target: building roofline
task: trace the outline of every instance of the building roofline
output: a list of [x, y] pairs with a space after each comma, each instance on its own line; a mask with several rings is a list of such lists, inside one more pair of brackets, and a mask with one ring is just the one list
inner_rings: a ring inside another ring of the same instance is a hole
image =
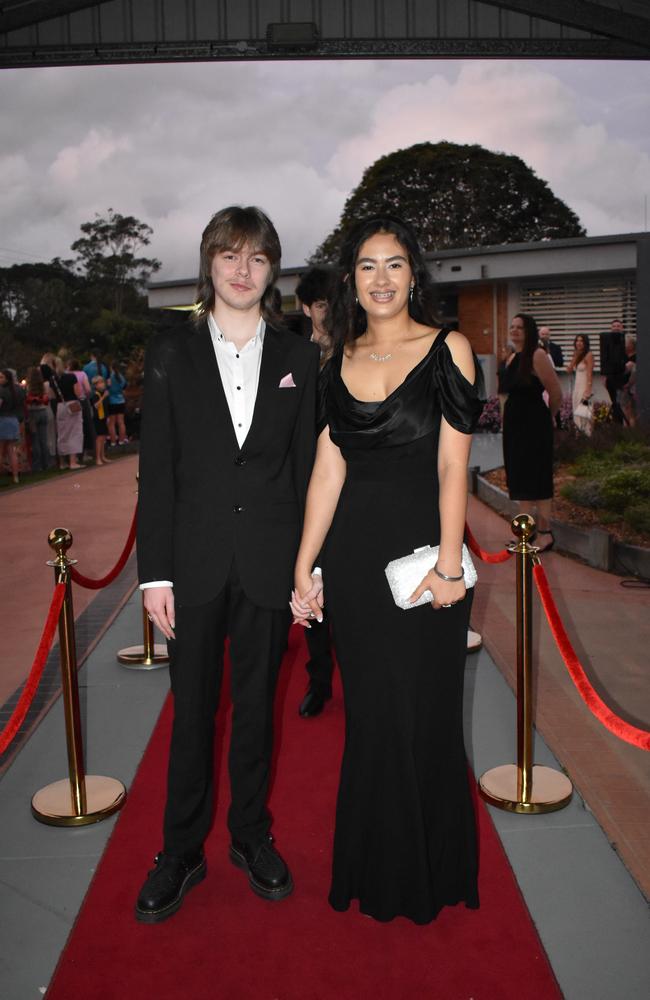
[[[501, 244], [467, 248], [447, 249], [425, 253], [425, 260], [432, 261], [457, 257], [468, 257], [516, 252], [547, 251], [600, 245], [630, 243], [650, 234], [643, 231], [630, 233], [567, 238], [552, 240]], [[151, 282], [146, 286], [150, 289], [157, 289], [197, 284], [198, 277]], [[299, 275], [305, 273], [312, 266], [306, 264], [294, 267], [283, 267], [280, 271], [280, 277], [287, 275]]]
[[575, 237], [551, 240], [508, 243], [467, 248], [448, 249], [437, 251], [432, 251], [425, 254], [425, 260], [431, 260], [449, 258], [457, 256], [476, 256], [488, 254], [550, 250], [617, 243], [626, 243], [635, 242], [641, 237], [647, 235], [644, 231], [631, 233], [586, 237]]

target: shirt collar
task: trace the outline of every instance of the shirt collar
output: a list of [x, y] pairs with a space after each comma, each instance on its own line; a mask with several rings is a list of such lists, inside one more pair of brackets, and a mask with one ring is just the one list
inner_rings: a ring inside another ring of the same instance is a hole
[[[263, 345], [266, 327], [265, 319], [261, 315], [254, 335], [244, 346], [243, 350], [248, 350], [254, 347]], [[215, 320], [213, 315], [209, 312], [208, 317], [208, 324], [213, 342], [223, 345], [233, 343], [227, 340]]]

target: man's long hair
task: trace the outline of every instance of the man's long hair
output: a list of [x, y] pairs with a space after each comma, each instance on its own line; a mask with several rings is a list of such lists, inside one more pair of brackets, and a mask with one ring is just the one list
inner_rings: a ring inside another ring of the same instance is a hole
[[268, 259], [271, 266], [269, 282], [260, 302], [260, 308], [263, 318], [273, 324], [281, 323], [281, 318], [273, 308], [273, 289], [280, 272], [281, 246], [277, 231], [268, 217], [262, 210], [254, 206], [230, 206], [219, 211], [213, 216], [203, 232], [200, 249], [200, 267], [197, 288], [197, 305], [193, 317], [198, 321], [203, 321], [215, 306], [215, 291], [211, 275], [212, 262], [216, 253], [225, 250], [239, 252], [246, 244], [254, 251], [263, 253]]

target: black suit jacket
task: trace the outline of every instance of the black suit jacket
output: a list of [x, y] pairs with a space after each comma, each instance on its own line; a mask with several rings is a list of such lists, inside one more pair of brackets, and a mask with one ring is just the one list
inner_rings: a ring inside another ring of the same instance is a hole
[[[146, 353], [140, 459], [137, 544], [139, 581], [173, 580], [176, 602], [188, 605], [206, 604], [222, 589], [234, 557], [246, 595], [262, 608], [287, 608], [315, 444], [315, 400], [319, 355], [317, 347], [283, 329], [266, 326], [257, 394], [251, 428], [240, 450], [234, 431], [207, 321], [197, 327], [189, 321], [187, 328], [154, 336]], [[296, 388], [279, 388], [280, 380], [291, 372]]]

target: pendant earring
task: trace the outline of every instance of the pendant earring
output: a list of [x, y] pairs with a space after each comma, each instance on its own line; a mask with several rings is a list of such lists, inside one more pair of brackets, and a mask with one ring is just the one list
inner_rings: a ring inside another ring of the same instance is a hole
[[412, 302], [413, 299], [414, 285], [412, 285], [410, 286], [409, 297], [409, 302]]

